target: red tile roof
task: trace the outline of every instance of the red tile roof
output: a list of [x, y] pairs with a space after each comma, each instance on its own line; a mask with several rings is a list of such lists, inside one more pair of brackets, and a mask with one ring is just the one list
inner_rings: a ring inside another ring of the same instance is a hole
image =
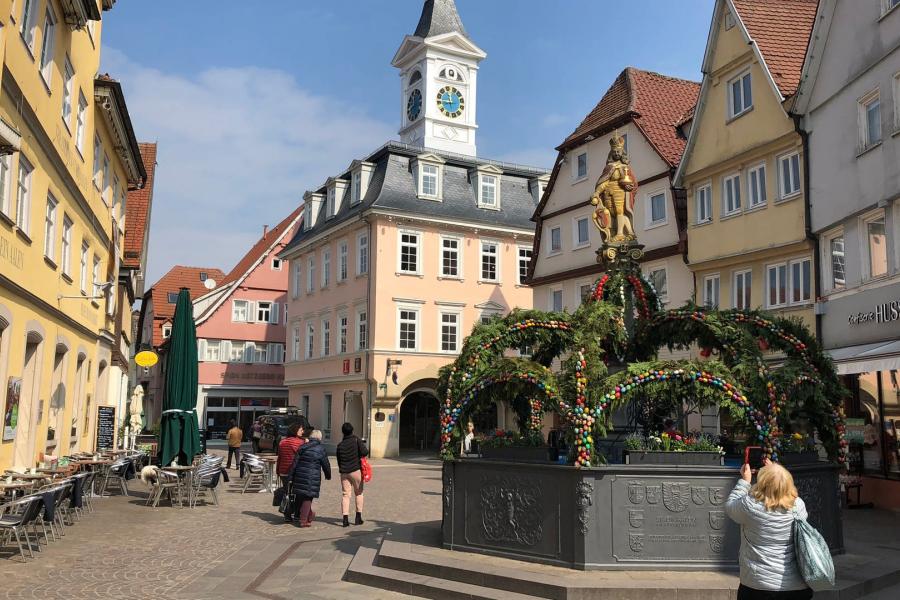
[[147, 176], [144, 187], [128, 192], [126, 204], [126, 227], [125, 231], [123, 267], [137, 269], [141, 268], [145, 238], [148, 232], [152, 201], [157, 151], [157, 143], [139, 143], [141, 157]]
[[153, 346], [157, 347], [163, 342], [162, 333], [162, 326], [167, 320], [171, 321], [174, 316], [176, 305], [168, 303], [168, 296], [169, 292], [178, 293], [183, 286], [189, 289], [192, 300], [209, 293], [200, 277], [201, 272], [207, 273], [207, 277], [219, 282], [225, 277], [224, 273], [219, 269], [198, 267], [174, 266], [171, 270], [153, 285], [149, 292], [152, 296], [153, 314]]
[[302, 205], [290, 214], [281, 222], [273, 228], [265, 233], [248, 252], [223, 279], [219, 284], [223, 285], [231, 283], [241, 278], [266, 252], [278, 239], [283, 237], [294, 221], [302, 213]]
[[802, 69], [818, 5], [818, 0], [734, 0], [734, 5], [751, 38], [756, 41], [765, 62], [776, 84], [785, 98], [794, 94], [798, 88]]
[[685, 146], [685, 140], [678, 134], [675, 125], [696, 103], [700, 87], [699, 83], [628, 67], [623, 70], [598, 104], [558, 149], [562, 151], [581, 144], [591, 135], [598, 136], [631, 120], [641, 130], [663, 159], [673, 168], [677, 165]]

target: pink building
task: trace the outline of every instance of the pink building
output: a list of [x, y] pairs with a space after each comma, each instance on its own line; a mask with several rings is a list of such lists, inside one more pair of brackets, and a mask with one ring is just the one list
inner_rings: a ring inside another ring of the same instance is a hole
[[276, 407], [287, 407], [288, 393], [284, 383], [285, 327], [287, 316], [288, 267], [277, 255], [292, 237], [302, 221], [301, 210], [297, 209], [271, 230], [266, 229], [261, 238], [213, 290], [193, 301], [197, 329], [199, 366], [198, 414], [201, 424], [212, 438], [223, 438], [231, 419], [237, 420], [246, 433], [257, 415]]

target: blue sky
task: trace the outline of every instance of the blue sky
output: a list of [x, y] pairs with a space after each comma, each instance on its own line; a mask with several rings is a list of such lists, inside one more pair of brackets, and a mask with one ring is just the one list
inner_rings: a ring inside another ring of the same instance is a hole
[[[138, 138], [160, 143], [152, 219], [148, 279], [153, 282], [175, 264], [230, 268], [260, 235], [264, 224], [274, 225], [300, 203], [303, 193], [390, 139], [397, 139], [399, 78], [390, 61], [403, 38], [415, 29], [424, 0], [268, 0], [264, 3], [233, 0], [135, 0], [119, 3], [104, 16], [102, 69], [121, 80]], [[456, 0], [470, 37], [488, 53], [479, 73], [479, 155], [550, 168], [555, 154], [553, 150], [592, 108], [625, 65], [697, 80], [714, 0]]]

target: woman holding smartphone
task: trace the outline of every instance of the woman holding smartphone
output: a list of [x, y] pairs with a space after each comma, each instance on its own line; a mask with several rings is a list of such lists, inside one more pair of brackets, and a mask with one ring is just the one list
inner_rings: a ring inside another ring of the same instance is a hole
[[792, 476], [783, 466], [765, 460], [757, 475], [757, 483], [751, 487], [752, 469], [748, 461], [741, 468], [741, 476], [726, 503], [726, 512], [730, 518], [741, 526], [740, 567], [740, 584], [737, 600], [777, 599], [782, 600], [807, 600], [813, 597], [813, 592], [806, 584], [801, 575], [795, 556], [793, 538], [793, 526], [795, 518], [807, 519], [807, 513], [803, 500], [799, 498]]

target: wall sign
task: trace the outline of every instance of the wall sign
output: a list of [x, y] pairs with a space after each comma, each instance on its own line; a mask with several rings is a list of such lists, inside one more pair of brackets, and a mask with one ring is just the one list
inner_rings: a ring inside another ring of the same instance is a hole
[[4, 423], [3, 440], [6, 441], [14, 439], [16, 434], [18, 423], [19, 407], [22, 379], [17, 377], [9, 377], [8, 384], [6, 409], [4, 419]]
[[114, 447], [115, 435], [115, 407], [107, 406], [97, 406], [98, 416], [95, 450], [111, 449]]
[[867, 324], [878, 324], [891, 322], [900, 319], [900, 302], [896, 301], [881, 303], [876, 305], [873, 310], [866, 312], [859, 312], [849, 315], [848, 320], [849, 325], [853, 326]]
[[345, 375], [350, 373], [350, 360], [348, 359], [344, 359], [343, 362], [343, 374], [346, 374]]

